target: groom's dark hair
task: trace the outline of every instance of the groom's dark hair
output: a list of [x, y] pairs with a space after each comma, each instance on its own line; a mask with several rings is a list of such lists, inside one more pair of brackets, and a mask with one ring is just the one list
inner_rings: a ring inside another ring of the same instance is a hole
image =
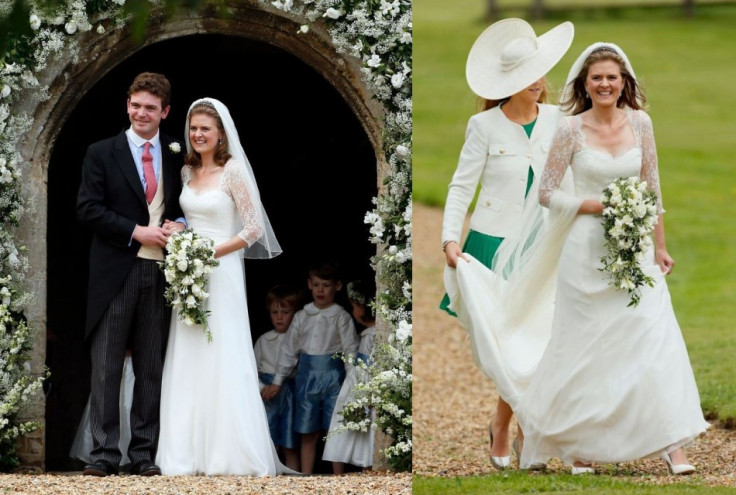
[[135, 93], [142, 91], [146, 91], [160, 98], [162, 103], [162, 109], [169, 106], [171, 97], [171, 86], [169, 81], [164, 75], [150, 72], [142, 72], [134, 80], [128, 90], [128, 97]]

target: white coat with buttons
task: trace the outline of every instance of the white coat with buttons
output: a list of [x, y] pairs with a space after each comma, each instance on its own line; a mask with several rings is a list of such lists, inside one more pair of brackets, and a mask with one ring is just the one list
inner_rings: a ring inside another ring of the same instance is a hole
[[[536, 181], [541, 177], [558, 120], [563, 115], [556, 105], [538, 104], [539, 113], [530, 138], [522, 126], [509, 120], [498, 106], [471, 116], [467, 127], [465, 142], [461, 152], [457, 168], [450, 184], [444, 211], [442, 240], [460, 242], [465, 217], [479, 185], [480, 190], [474, 211], [470, 220], [470, 229], [495, 237], [506, 237], [517, 227], [521, 218], [527, 184], [529, 167], [532, 167]], [[528, 201], [538, 201], [536, 197], [529, 196]]]

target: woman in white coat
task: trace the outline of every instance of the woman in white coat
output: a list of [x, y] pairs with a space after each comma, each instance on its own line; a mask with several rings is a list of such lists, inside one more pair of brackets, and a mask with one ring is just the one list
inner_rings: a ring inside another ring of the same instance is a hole
[[[470, 118], [457, 168], [450, 184], [444, 212], [442, 235], [442, 247], [448, 267], [454, 268], [459, 258], [467, 259], [463, 253], [469, 254], [490, 268], [497, 251], [503, 240], [520, 236], [522, 217], [527, 215], [529, 208], [539, 209], [536, 192], [537, 180], [541, 176], [560, 113], [557, 106], [546, 104], [548, 91], [545, 76], [559, 61], [570, 47], [574, 34], [573, 24], [566, 21], [537, 38], [531, 25], [520, 19], [506, 19], [489, 26], [475, 42], [467, 59], [466, 76], [471, 90], [478, 95], [480, 111]], [[509, 428], [513, 412], [504, 398], [500, 396], [489, 428], [491, 464], [499, 470], [510, 466]], [[480, 191], [462, 249], [460, 243], [465, 218], [479, 185]], [[447, 294], [439, 307], [456, 317]], [[523, 440], [521, 428], [514, 446], [518, 456]]]

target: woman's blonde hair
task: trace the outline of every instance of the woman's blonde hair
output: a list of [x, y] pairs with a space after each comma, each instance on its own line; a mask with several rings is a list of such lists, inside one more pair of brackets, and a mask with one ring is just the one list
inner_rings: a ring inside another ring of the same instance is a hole
[[636, 80], [628, 69], [624, 60], [612, 47], [603, 46], [592, 51], [583, 64], [579, 73], [572, 82], [572, 90], [568, 98], [560, 102], [560, 108], [567, 113], [574, 115], [584, 112], [592, 107], [592, 103], [585, 89], [585, 83], [591, 66], [596, 63], [609, 60], [616, 62], [619, 66], [624, 83], [621, 95], [617, 103], [618, 108], [628, 107], [635, 110], [644, 109], [646, 102], [646, 98], [642, 88], [638, 85]]
[[[488, 110], [506, 102], [511, 98], [511, 96], [498, 100], [493, 100], [480, 97], [477, 98], [476, 103], [477, 111], [482, 112]], [[545, 76], [541, 79], [542, 83], [542, 90], [537, 101], [539, 103], [547, 103], [549, 94], [549, 86]]]
[[[214, 160], [217, 165], [222, 166], [233, 156], [227, 151], [228, 147], [227, 136], [220, 116], [212, 104], [206, 101], [204, 101], [193, 106], [190, 111], [188, 118], [190, 122], [193, 115], [200, 114], [206, 115], [212, 117], [215, 121], [222, 138], [215, 149]], [[185, 158], [185, 163], [193, 168], [197, 168], [201, 166], [201, 156], [192, 148]]]

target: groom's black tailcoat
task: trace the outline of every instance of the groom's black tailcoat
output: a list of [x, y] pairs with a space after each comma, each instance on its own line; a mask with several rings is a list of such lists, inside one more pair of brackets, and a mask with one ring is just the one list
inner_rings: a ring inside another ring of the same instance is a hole
[[[90, 145], [84, 160], [82, 178], [77, 205], [77, 219], [93, 232], [90, 250], [89, 275], [85, 335], [89, 337], [114, 296], [121, 287], [134, 262], [141, 244], [131, 238], [135, 225], [149, 226], [149, 215], [145, 195], [125, 133], [121, 132], [116, 136]], [[164, 218], [174, 220], [183, 216], [179, 201], [183, 152], [175, 154], [168, 147], [174, 140], [160, 133], [162, 164], [161, 173], [164, 179]]]
[[[90, 250], [86, 326], [85, 334], [90, 344], [92, 367], [90, 404], [90, 425], [94, 444], [90, 456], [93, 463], [104, 461], [115, 467], [120, 463], [122, 455], [119, 448], [120, 425], [119, 410], [121, 379], [126, 350], [130, 347], [135, 378], [133, 401], [130, 413], [131, 437], [127, 452], [131, 462], [138, 465], [154, 460], [159, 427], [159, 410], [163, 361], [171, 313], [165, 302], [163, 273], [153, 260], [135, 261], [141, 244], [131, 238], [136, 225], [148, 226], [150, 217], [142, 185], [125, 133], [89, 145], [84, 161], [77, 205], [77, 219], [93, 233]], [[175, 220], [184, 216], [180, 206], [182, 151], [177, 155], [170, 150], [172, 139], [160, 133], [164, 205], [163, 219]]]

